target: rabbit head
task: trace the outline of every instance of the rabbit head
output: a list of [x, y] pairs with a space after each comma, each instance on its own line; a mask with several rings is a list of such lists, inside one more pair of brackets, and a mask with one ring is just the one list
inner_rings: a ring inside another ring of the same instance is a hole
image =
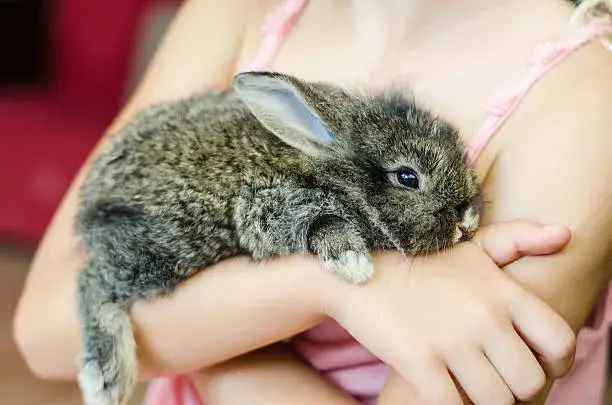
[[398, 92], [374, 92], [370, 94], [350, 94], [345, 90], [328, 84], [304, 82], [286, 74], [263, 72], [239, 73], [234, 80], [234, 89], [257, 119], [269, 130], [288, 145], [301, 151], [310, 161], [308, 176], [320, 187], [341, 195], [351, 203], [350, 207], [368, 219], [373, 246], [396, 248], [412, 255], [441, 249], [472, 237], [478, 227], [481, 198], [481, 188], [474, 171], [470, 168], [457, 130], [450, 124], [416, 105], [414, 101]]

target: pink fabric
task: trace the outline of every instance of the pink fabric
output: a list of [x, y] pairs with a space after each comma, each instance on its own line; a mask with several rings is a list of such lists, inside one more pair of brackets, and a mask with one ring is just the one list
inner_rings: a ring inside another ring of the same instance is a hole
[[242, 70], [246, 71], [251, 71], [264, 70], [276, 57], [284, 41], [307, 2], [307, 0], [286, 0], [278, 9], [269, 14], [262, 28], [263, 40], [259, 51], [254, 60]]
[[[389, 368], [355, 340], [333, 320], [329, 320], [293, 338], [292, 343], [299, 354], [317, 370], [341, 389], [357, 398], [363, 405], [374, 405], [388, 375]], [[603, 400], [607, 355], [608, 328], [612, 323], [612, 295], [608, 290], [595, 311], [592, 324], [585, 326], [579, 334], [575, 365], [569, 374], [555, 383], [546, 405], [601, 405]], [[536, 50], [529, 62], [529, 69], [526, 76], [508, 92], [492, 103], [483, 124], [467, 146], [468, 157], [473, 163], [487, 144], [513, 112], [535, 82], [584, 44], [606, 33], [612, 33], [612, 24], [608, 18], [597, 20], [573, 33], [567, 40], [543, 45]], [[255, 60], [243, 70], [266, 70], [271, 65], [283, 42], [307, 1], [303, 0], [288, 0], [267, 18], [263, 31], [264, 36], [261, 48]], [[188, 377], [168, 378], [153, 380], [144, 405], [203, 405]]]
[[609, 336], [610, 325], [612, 325], [612, 291], [610, 287], [601, 298], [592, 316], [592, 321], [579, 332], [575, 363], [570, 373], [556, 382], [548, 398], [547, 405], [602, 405], [604, 400], [608, 358]]
[[491, 103], [484, 123], [470, 140], [467, 150], [470, 161], [474, 161], [479, 155], [491, 139], [516, 109], [531, 87], [543, 76], [568, 57], [575, 51], [588, 42], [603, 35], [612, 33], [612, 25], [608, 16], [593, 21], [589, 24], [582, 27], [564, 41], [554, 42], [547, 42], [536, 49], [529, 60], [529, 68], [527, 74], [507, 92], [505, 92]]
[[157, 405], [204, 405], [197, 392], [194, 388], [190, 379], [186, 376], [178, 376], [173, 378], [160, 378], [153, 381], [150, 385], [146, 396], [144, 400], [144, 404]]

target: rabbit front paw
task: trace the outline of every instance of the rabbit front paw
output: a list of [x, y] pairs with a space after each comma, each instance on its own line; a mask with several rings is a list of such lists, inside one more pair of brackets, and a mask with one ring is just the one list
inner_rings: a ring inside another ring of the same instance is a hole
[[374, 267], [369, 254], [359, 253], [351, 250], [342, 252], [336, 258], [327, 258], [322, 261], [324, 266], [330, 269], [347, 281], [352, 283], [359, 284], [369, 281], [374, 274]]
[[366, 242], [360, 234], [358, 226], [339, 216], [329, 215], [318, 218], [310, 229], [309, 245], [312, 252], [318, 256], [324, 267], [328, 268], [348, 282], [358, 284], [363, 283], [371, 279], [374, 273], [374, 269]]

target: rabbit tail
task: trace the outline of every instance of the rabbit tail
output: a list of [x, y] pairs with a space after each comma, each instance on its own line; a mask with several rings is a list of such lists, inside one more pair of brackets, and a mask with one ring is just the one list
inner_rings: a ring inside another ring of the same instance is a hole
[[127, 302], [116, 302], [104, 287], [104, 279], [99, 275], [104, 274], [104, 270], [91, 263], [79, 273], [78, 282], [78, 304], [82, 338], [80, 352], [78, 382], [82, 392], [85, 405], [125, 405], [134, 386], [137, 370], [136, 346], [133, 330], [129, 316]]

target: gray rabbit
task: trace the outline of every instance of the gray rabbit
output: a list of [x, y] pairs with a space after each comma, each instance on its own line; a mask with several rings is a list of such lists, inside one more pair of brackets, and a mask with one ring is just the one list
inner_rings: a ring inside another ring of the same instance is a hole
[[77, 216], [77, 231], [88, 260], [78, 276], [78, 304], [82, 338], [79, 379], [86, 405], [125, 405], [134, 383], [137, 365], [135, 342], [128, 312], [130, 302], [172, 292], [179, 283], [223, 258], [246, 254], [256, 261], [288, 254], [315, 254], [326, 268], [352, 283], [364, 283], [372, 277], [374, 271], [369, 252], [374, 249], [392, 249], [413, 255], [440, 250], [471, 237], [478, 226], [481, 192], [477, 177], [468, 165], [458, 133], [451, 125], [415, 104], [413, 100], [394, 91], [357, 94], [325, 83], [305, 82], [285, 74], [248, 72], [236, 75], [231, 90], [195, 95], [184, 100], [157, 105], [142, 112], [112, 138], [105, 151], [95, 160], [81, 190], [81, 202]]

